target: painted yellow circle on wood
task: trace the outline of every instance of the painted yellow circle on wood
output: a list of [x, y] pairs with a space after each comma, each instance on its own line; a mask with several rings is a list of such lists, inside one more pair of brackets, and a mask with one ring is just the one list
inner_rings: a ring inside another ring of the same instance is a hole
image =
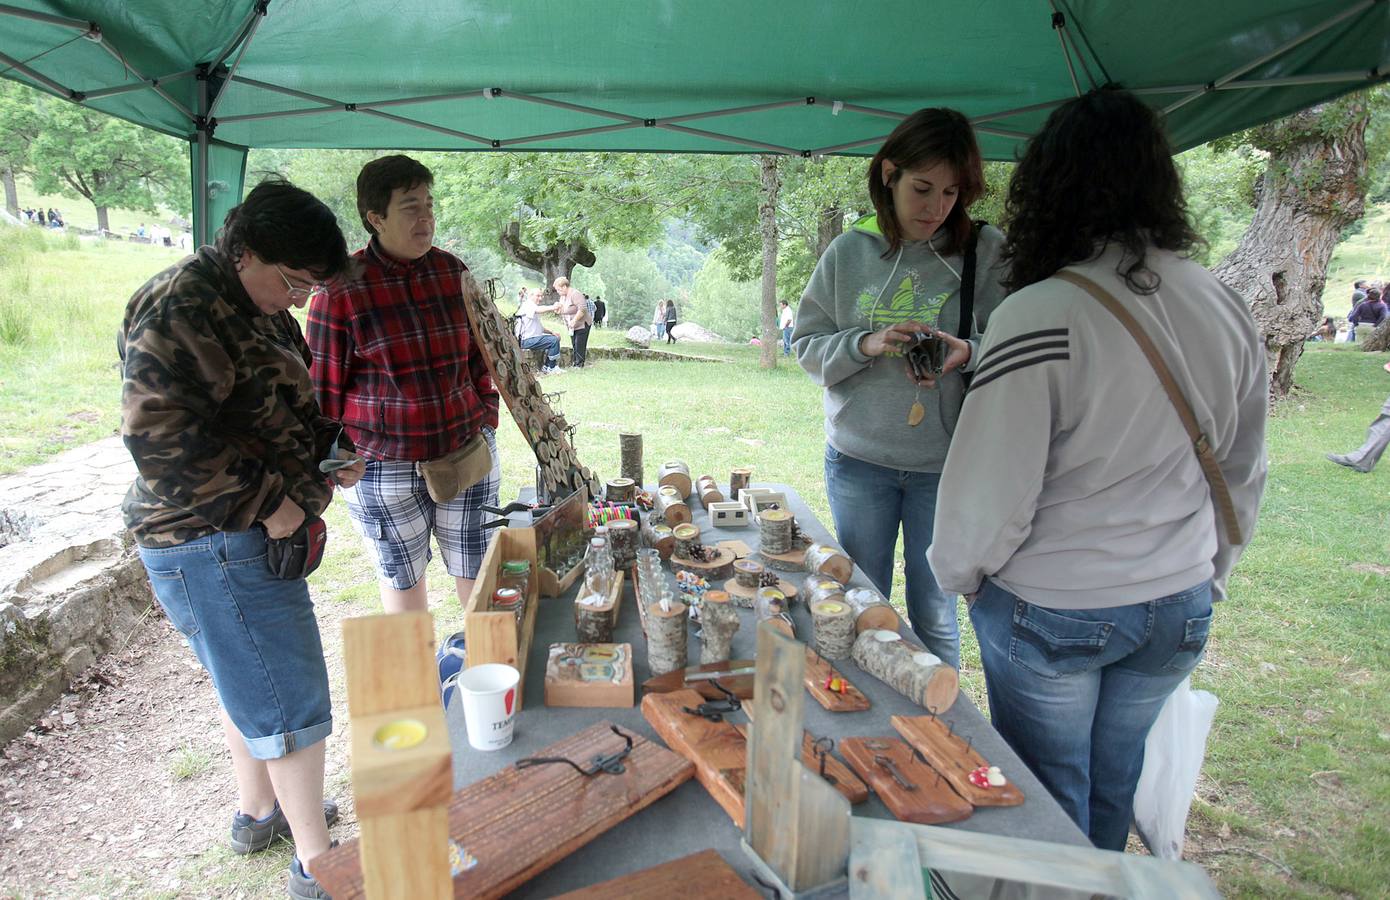
[[832, 601], [827, 601], [818, 604], [814, 607], [814, 611], [822, 615], [839, 615], [846, 611], [846, 605]]
[[675, 526], [672, 534], [679, 539], [686, 540], [699, 537], [700, 531], [698, 527], [690, 523], [685, 523]]
[[762, 513], [762, 517], [764, 521], [780, 522], [788, 520], [792, 518], [791, 512], [786, 510], [776, 509], [778, 510], [767, 510]]
[[428, 733], [427, 727], [420, 720], [410, 719], [401, 719], [380, 726], [373, 734], [373, 744], [379, 748], [390, 751], [410, 749], [423, 743]]

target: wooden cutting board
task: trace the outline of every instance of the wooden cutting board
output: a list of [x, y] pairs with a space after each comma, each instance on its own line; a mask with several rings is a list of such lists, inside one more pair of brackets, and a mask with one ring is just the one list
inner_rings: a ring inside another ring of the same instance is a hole
[[[688, 689], [698, 691], [706, 699], [725, 699], [725, 695], [714, 686], [712, 680], [702, 680], [686, 685], [685, 680], [687, 672], [705, 672], [755, 667], [755, 660], [728, 660], [671, 672], [648, 679], [642, 686], [645, 693], [666, 693]], [[754, 690], [755, 676], [751, 673], [719, 679], [720, 684], [741, 699], [752, 699]]]
[[[874, 790], [897, 819], [918, 824], [938, 824], [958, 821], [969, 817], [973, 811], [972, 805], [960, 797], [937, 771], [917, 758], [910, 747], [902, 740], [890, 737], [851, 737], [840, 740], [838, 748], [849, 764]], [[893, 776], [894, 769], [912, 788], [905, 787]], [[882, 763], [883, 759], [892, 764], [893, 770]]]
[[1008, 781], [1003, 786], [980, 788], [970, 781], [969, 774], [977, 768], [989, 765], [988, 761], [963, 738], [950, 732], [939, 716], [902, 716], [894, 715], [889, 719], [892, 725], [906, 741], [924, 755], [933, 768], [940, 772], [958, 794], [974, 806], [1015, 806], [1024, 803], [1024, 796], [1011, 779], [1011, 772], [1002, 773]]
[[555, 900], [688, 900], [715, 898], [723, 900], [758, 900], [764, 896], [748, 885], [722, 858], [717, 851], [710, 849], [559, 896]]
[[[636, 734], [622, 774], [598, 774], [587, 778], [566, 764], [549, 764], [520, 769], [512, 766], [454, 793], [448, 812], [451, 855], [455, 861], [453, 896], [481, 900], [502, 897], [622, 821], [638, 813], [693, 776], [695, 768], [682, 757]], [[365, 896], [356, 839], [314, 859], [314, 875], [335, 900], [354, 900]], [[586, 768], [594, 756], [622, 750], [625, 741], [611, 731], [610, 723], [601, 721], [538, 752], [536, 756], [565, 757]]]
[[[806, 653], [805, 686], [814, 699], [824, 708], [832, 712], [849, 712], [867, 710], [871, 705], [870, 700], [826, 660], [808, 647]], [[838, 676], [844, 680], [846, 688], [843, 693], [832, 691], [824, 686], [828, 677], [833, 675]]]

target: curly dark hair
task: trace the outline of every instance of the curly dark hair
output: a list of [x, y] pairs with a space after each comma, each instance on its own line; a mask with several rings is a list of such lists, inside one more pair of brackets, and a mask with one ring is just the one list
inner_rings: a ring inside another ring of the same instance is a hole
[[1052, 112], [1042, 129], [1030, 141], [1011, 178], [1005, 212], [1007, 240], [1003, 257], [1012, 264], [1006, 285], [1011, 292], [1047, 278], [1069, 264], [1095, 258], [1112, 241], [1125, 249], [1117, 270], [1132, 291], [1149, 295], [1158, 289], [1160, 277], [1145, 265], [1147, 247], [1185, 253], [1203, 242], [1190, 223], [1179, 174], [1159, 115], [1134, 95], [1112, 84], [1070, 100]]
[[229, 259], [236, 260], [247, 249], [267, 264], [282, 264], [294, 269], [309, 271], [317, 278], [326, 281], [349, 272], [349, 260], [345, 239], [331, 210], [310, 193], [280, 178], [270, 178], [260, 183], [248, 193], [242, 203], [228, 212], [216, 241], [217, 248]]
[[[982, 159], [971, 124], [962, 113], [949, 108], [925, 108], [912, 113], [895, 128], [872, 159], [867, 172], [869, 194], [875, 208], [880, 228], [889, 245], [884, 257], [894, 254], [901, 246], [903, 237], [894, 212], [891, 188], [906, 170], [926, 167], [943, 162], [951, 166], [959, 179], [957, 200], [940, 229], [948, 235], [947, 255], [961, 252], [973, 226], [967, 210], [983, 193], [984, 181]], [[885, 159], [898, 167], [886, 186], [881, 174]]]

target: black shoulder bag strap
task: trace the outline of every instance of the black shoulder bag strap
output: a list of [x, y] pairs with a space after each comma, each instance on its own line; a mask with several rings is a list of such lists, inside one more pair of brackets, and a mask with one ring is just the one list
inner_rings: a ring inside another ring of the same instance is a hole
[[[973, 315], [977, 262], [977, 245], [980, 232], [987, 223], [981, 220], [972, 224], [972, 228], [964, 249], [964, 260], [961, 278], [958, 327], [956, 337], [968, 341], [972, 333]], [[959, 372], [965, 389], [969, 389], [973, 373]]]

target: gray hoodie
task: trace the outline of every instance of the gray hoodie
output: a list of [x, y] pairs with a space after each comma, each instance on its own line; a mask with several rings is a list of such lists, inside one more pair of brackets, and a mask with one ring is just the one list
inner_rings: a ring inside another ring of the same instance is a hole
[[[947, 238], [941, 233], [929, 241], [905, 242], [898, 252], [882, 257], [888, 246], [874, 216], [867, 216], [834, 241], [821, 258], [800, 302], [792, 339], [798, 361], [815, 382], [824, 387], [825, 428], [829, 444], [843, 454], [878, 465], [906, 471], [941, 472], [963, 398], [963, 380], [955, 371], [938, 380], [937, 389], [918, 389], [905, 374], [905, 364], [897, 354], [871, 359], [858, 351], [861, 337], [892, 324], [917, 320], [956, 335], [959, 320], [960, 278], [964, 263], [963, 255], [938, 255]], [[985, 225], [978, 239], [972, 335], [972, 364], [977, 355], [980, 334], [1004, 295], [999, 257], [1004, 238], [999, 230]], [[908, 415], [915, 398], [925, 407], [925, 419], [916, 427], [908, 425]]]

